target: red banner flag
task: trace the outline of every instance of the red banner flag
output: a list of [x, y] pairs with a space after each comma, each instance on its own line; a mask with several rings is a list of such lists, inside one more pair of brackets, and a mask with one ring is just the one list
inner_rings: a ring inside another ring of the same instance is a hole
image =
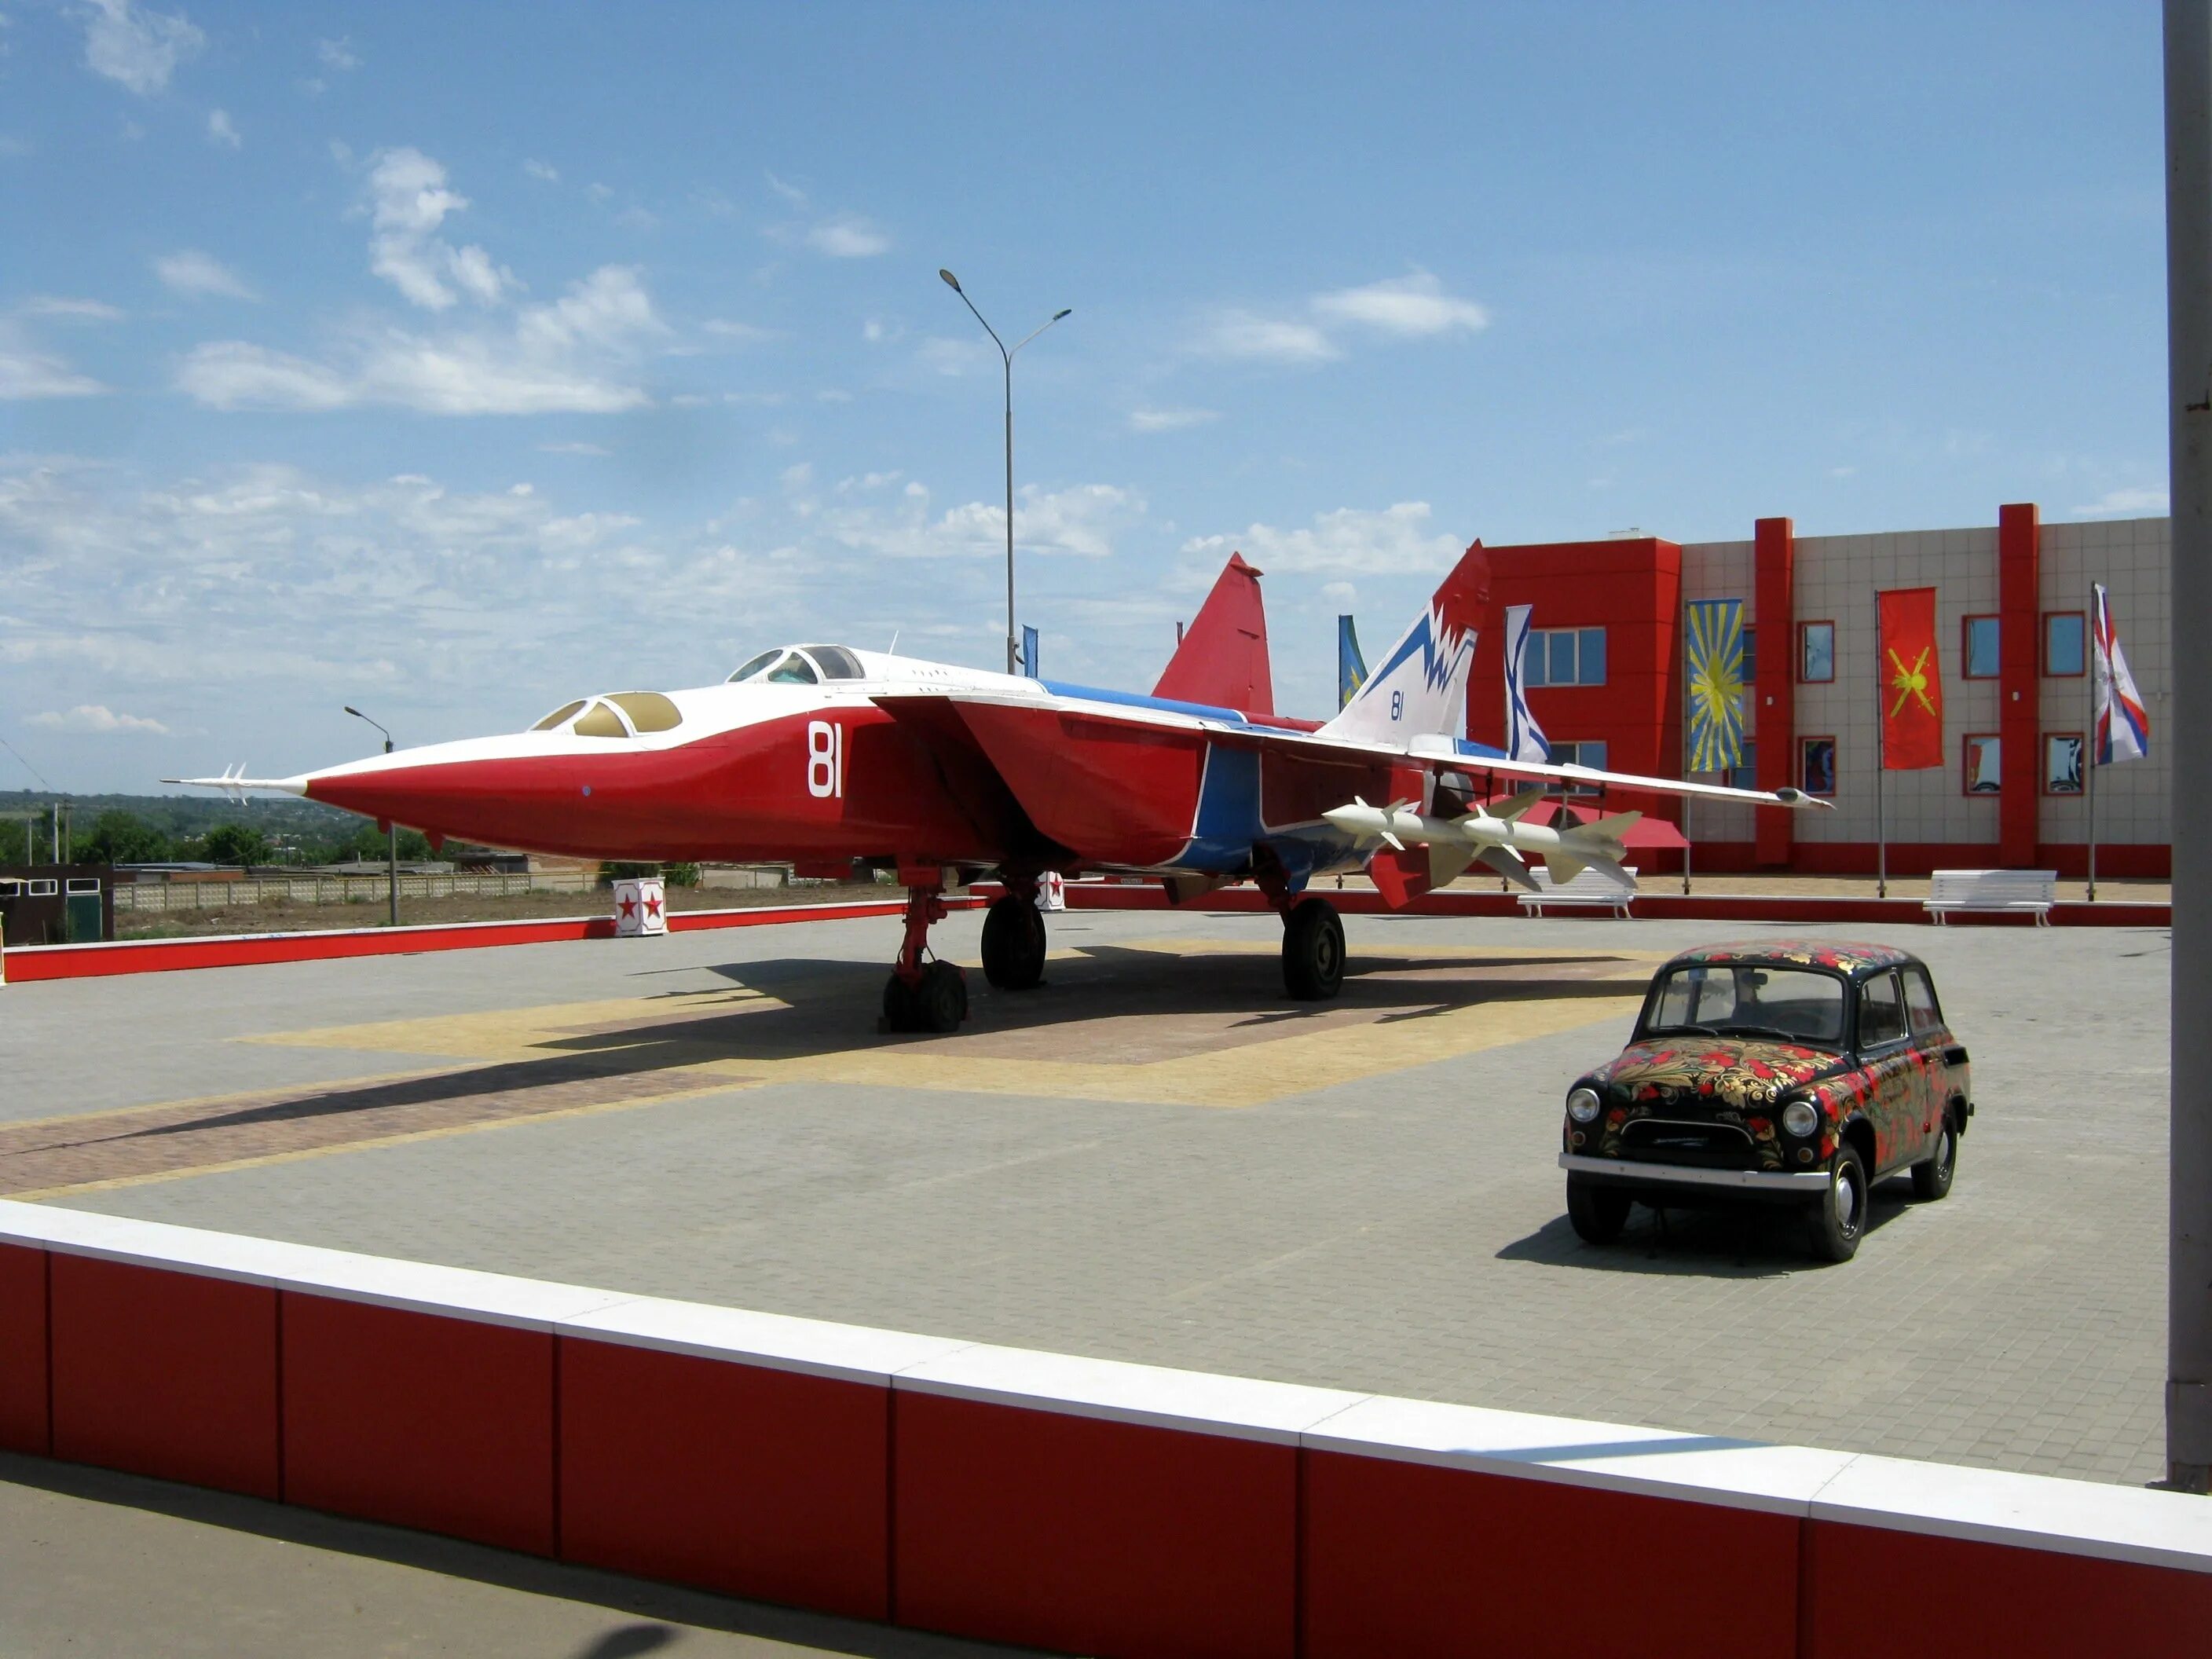
[[1936, 589], [1927, 587], [1880, 592], [1878, 650], [1881, 687], [1882, 765], [1887, 769], [1917, 769], [1943, 766], [1942, 684], [1936, 627]]

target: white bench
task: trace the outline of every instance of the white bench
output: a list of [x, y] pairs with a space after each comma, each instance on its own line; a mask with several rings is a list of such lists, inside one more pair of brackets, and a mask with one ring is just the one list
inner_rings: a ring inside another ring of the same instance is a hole
[[1626, 886], [1599, 868], [1587, 867], [1564, 884], [1554, 884], [1547, 869], [1540, 863], [1533, 863], [1528, 872], [1540, 890], [1521, 892], [1517, 899], [1523, 910], [1540, 915], [1547, 906], [1600, 906], [1610, 908], [1617, 916], [1627, 917], [1636, 893], [1636, 866], [1623, 867], [1629, 882]]
[[2032, 914], [2039, 926], [2049, 926], [2049, 913], [2056, 901], [2056, 871], [1987, 870], [1939, 870], [1933, 872], [1924, 908], [1940, 926], [1952, 912]]

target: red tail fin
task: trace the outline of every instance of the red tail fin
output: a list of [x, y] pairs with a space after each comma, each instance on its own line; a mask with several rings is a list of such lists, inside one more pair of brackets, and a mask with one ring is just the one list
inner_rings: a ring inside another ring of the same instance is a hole
[[1234, 552], [1152, 691], [1155, 696], [1237, 708], [1249, 714], [1273, 714], [1272, 680], [1266, 622], [1258, 578], [1263, 574]]

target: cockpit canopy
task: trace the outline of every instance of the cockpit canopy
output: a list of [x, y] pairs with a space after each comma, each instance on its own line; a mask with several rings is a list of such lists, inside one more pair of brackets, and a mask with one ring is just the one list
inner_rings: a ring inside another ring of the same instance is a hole
[[530, 728], [535, 732], [550, 732], [568, 726], [574, 735], [609, 738], [623, 738], [672, 730], [682, 724], [683, 715], [671, 698], [656, 692], [632, 691], [571, 702], [544, 717]]
[[728, 677], [728, 684], [746, 683], [812, 684], [830, 681], [856, 680], [866, 678], [858, 658], [848, 649], [838, 645], [813, 644], [773, 648], [750, 659]]

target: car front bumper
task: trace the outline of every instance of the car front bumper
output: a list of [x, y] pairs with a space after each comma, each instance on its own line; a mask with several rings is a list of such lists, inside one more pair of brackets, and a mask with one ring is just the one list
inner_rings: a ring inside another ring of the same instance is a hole
[[1717, 1169], [1561, 1152], [1558, 1165], [1571, 1175], [1584, 1175], [1621, 1184], [1688, 1187], [1790, 1197], [1815, 1198], [1826, 1191], [1831, 1178], [1826, 1170], [1793, 1171]]

